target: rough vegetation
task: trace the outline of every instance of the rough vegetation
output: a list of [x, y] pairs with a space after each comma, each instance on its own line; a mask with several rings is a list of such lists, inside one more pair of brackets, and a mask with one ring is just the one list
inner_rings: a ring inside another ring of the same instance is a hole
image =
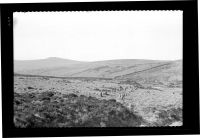
[[182, 84], [182, 60], [170, 61], [138, 60], [131, 59], [90, 62], [80, 62], [56, 58], [51, 58], [47, 59], [34, 61], [15, 61], [14, 90], [14, 121], [16, 127], [139, 127], [162, 126], [182, 126], [182, 103], [183, 99]]
[[14, 107], [15, 111], [14, 120], [16, 127], [123, 127], [127, 126], [136, 127], [163, 126], [182, 126], [182, 84], [180, 81], [167, 83], [161, 82], [157, 82], [157, 84], [147, 85], [144, 83], [140, 83], [134, 80], [120, 80], [112, 79], [114, 80], [87, 78], [69, 78], [49, 77], [45, 76], [41, 77], [33, 76], [26, 76], [16, 75], [14, 78]]
[[38, 93], [40, 92], [29, 93], [14, 93], [14, 122], [16, 127], [24, 128], [25, 127], [138, 127], [144, 122], [142, 118], [135, 114], [120, 103], [113, 99], [109, 100], [100, 100], [94, 97], [89, 97], [82, 95], [79, 96], [75, 94], [62, 94], [57, 92], [49, 91]]

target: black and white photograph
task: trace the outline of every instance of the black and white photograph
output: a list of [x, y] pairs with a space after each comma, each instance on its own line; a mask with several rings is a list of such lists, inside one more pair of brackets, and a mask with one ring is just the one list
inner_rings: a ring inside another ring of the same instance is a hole
[[13, 100], [14, 112], [13, 120], [15, 128], [54, 128], [89, 127], [179, 127], [183, 125], [183, 94], [182, 85], [183, 79], [182, 75], [183, 49], [183, 11], [179, 10], [146, 10], [131, 11], [95, 11], [35, 12], [13, 12], [13, 43], [14, 65], [14, 102]]

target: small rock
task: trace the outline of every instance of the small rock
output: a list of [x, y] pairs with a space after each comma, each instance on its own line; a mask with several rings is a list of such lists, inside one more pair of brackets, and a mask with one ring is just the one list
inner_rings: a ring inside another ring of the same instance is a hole
[[42, 117], [37, 113], [35, 114], [33, 115], [40, 118]]
[[178, 121], [179, 122], [175, 122], [169, 125], [170, 126], [182, 126], [182, 122]]
[[106, 127], [106, 124], [104, 122], [100, 122], [100, 126], [102, 127]]

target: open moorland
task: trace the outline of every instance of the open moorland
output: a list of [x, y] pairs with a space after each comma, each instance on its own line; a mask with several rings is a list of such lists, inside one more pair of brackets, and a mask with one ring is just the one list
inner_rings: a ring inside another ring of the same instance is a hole
[[81, 62], [56, 58], [50, 58], [48, 59], [33, 61], [15, 61], [14, 90], [14, 122], [16, 127], [140, 127], [163, 126], [182, 126], [182, 60], [172, 61], [133, 60], [116, 60], [92, 62]]

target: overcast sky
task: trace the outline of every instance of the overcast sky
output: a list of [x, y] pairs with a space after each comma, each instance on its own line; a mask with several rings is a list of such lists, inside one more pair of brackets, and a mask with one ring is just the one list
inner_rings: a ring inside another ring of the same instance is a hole
[[57, 57], [82, 61], [93, 61], [117, 59], [143, 59], [166, 60], [173, 60], [182, 59], [182, 11], [104, 11], [98, 12], [27, 12], [26, 13], [18, 12], [14, 13], [14, 58], [20, 60], [42, 59], [50, 57]]

